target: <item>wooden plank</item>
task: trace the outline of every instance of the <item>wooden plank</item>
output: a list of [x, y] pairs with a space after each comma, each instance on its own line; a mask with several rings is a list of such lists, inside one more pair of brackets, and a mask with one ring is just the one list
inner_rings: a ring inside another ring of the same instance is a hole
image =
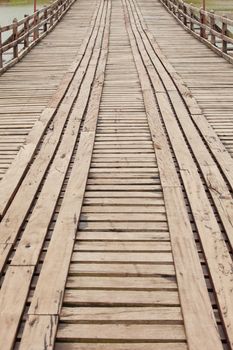
[[80, 307], [76, 308], [72, 307], [63, 307], [61, 313], [61, 321], [66, 322], [75, 322], [75, 323], [87, 321], [96, 321], [104, 322], [111, 321], [124, 321], [125, 323], [129, 322], [144, 321], [159, 322], [163, 321], [174, 322], [182, 322], [181, 308], [177, 307], [143, 307], [145, 308], [137, 307], [132, 308], [122, 307], [111, 307], [107, 308], [103, 307], [91, 307], [93, 308], [85, 307]]
[[[153, 94], [144, 64], [144, 54], [141, 59], [135, 43], [142, 42], [132, 15], [133, 11], [128, 2], [124, 1], [124, 9], [128, 23], [127, 27], [135, 60], [142, 86], [143, 93], [145, 100], [145, 106], [152, 134], [153, 135], [159, 126], [160, 133], [157, 137], [157, 142], [155, 145], [155, 151], [156, 155], [162, 149], [169, 149], [166, 156], [157, 158], [159, 170], [161, 166], [161, 180], [166, 200], [165, 204], [168, 211], [168, 221], [170, 232], [175, 266], [177, 274], [178, 289], [182, 307], [188, 343], [190, 349], [202, 348], [209, 349], [217, 348], [221, 349], [222, 347], [216, 327], [213, 313], [206, 288], [198, 256], [196, 250], [192, 231], [184, 202], [183, 195], [180, 184], [167, 142], [157, 109]], [[197, 297], [199, 301], [195, 303], [196, 311], [190, 304], [190, 300], [197, 300]], [[193, 259], [189, 269], [187, 271], [187, 262]], [[210, 328], [206, 331], [206, 323]], [[174, 178], [175, 182], [168, 181]], [[197, 280], [200, 285], [197, 287]], [[193, 296], [190, 299], [190, 292]], [[204, 307], [207, 310], [203, 313]], [[211, 331], [212, 336], [208, 337]], [[203, 335], [207, 331], [206, 336]], [[205, 322], [203, 317], [206, 317]]]
[[140, 263], [126, 263], [128, 264], [120, 263], [110, 263], [112, 264], [104, 263], [97, 263], [93, 264], [87, 263], [71, 263], [69, 273], [73, 275], [79, 275], [102, 276], [100, 275], [109, 276], [125, 276], [125, 277], [129, 276], [133, 277], [138, 276], [149, 276], [153, 277], [160, 276], [174, 276], [175, 274], [174, 266], [171, 264], [149, 264], [151, 265]]
[[[36, 265], [38, 260], [42, 244], [43, 244], [47, 229], [52, 218], [55, 207], [69, 166], [79, 131], [82, 119], [84, 118], [85, 109], [88, 102], [88, 96], [87, 91], [89, 91], [94, 78], [95, 69], [87, 67], [86, 78], [80, 88], [79, 94], [75, 103], [68, 121], [64, 135], [58, 150], [51, 166], [38, 200], [22, 237], [16, 253], [12, 262], [12, 265]], [[95, 54], [90, 58], [90, 65], [95, 65], [99, 57]], [[41, 217], [43, 217], [43, 225], [41, 222]], [[53, 180], [56, 175], [56, 182]]]
[[[156, 54], [163, 63], [164, 66], [177, 86], [177, 88], [182, 95], [183, 100], [185, 101], [191, 113], [192, 118], [199, 131], [209, 146], [211, 151], [221, 168], [228, 180], [232, 189], [232, 169], [233, 163], [231, 157], [227, 151], [223, 144], [219, 139], [218, 135], [211, 127], [208, 121], [204, 115], [203, 115], [195, 97], [195, 90], [194, 92], [189, 89], [182, 78], [177, 72], [168, 60], [168, 59], [162, 51], [152, 34], [147, 28], [141, 12], [137, 5], [137, 12], [140, 19], [140, 23], [152, 45], [156, 51]], [[220, 100], [225, 99], [225, 95], [229, 92], [229, 88], [224, 91], [223, 97], [220, 97]], [[201, 56], [201, 53], [197, 53], [201, 58], [202, 66], [203, 68], [203, 61], [204, 57]], [[206, 91], [211, 91], [212, 95], [215, 90], [211, 85], [211, 89]], [[208, 66], [210, 61], [210, 57], [213, 57], [211, 54], [208, 58]], [[222, 66], [222, 60], [219, 60], [218, 64]], [[211, 72], [213, 72], [216, 66], [212, 66]], [[213, 59], [215, 63], [217, 60], [214, 55]], [[180, 69], [176, 64], [176, 68], [179, 72]], [[201, 68], [200, 66], [195, 67], [195, 73], [197, 68]], [[226, 111], [221, 110], [221, 114]], [[179, 62], [181, 62], [181, 58], [179, 57]], [[214, 108], [213, 103], [211, 103], [213, 109]], [[217, 97], [214, 97], [215, 102]], [[193, 64], [193, 57], [192, 59], [192, 66]], [[210, 82], [211, 78], [207, 80]], [[212, 76], [215, 73], [211, 73]], [[200, 97], [199, 99], [199, 105], [200, 103]], [[224, 107], [226, 104], [224, 101]], [[187, 65], [187, 60], [185, 62]], [[222, 88], [220, 92], [222, 92]]]
[[75, 244], [74, 247], [74, 251], [130, 251], [142, 251], [140, 252], [147, 251], [155, 251], [153, 252], [159, 251], [157, 252], [165, 251], [170, 252], [171, 248], [170, 242], [160, 242], [162, 241], [156, 242], [151, 241], [147, 242], [146, 241], [134, 242], [125, 240], [123, 242], [119, 240], [114, 242], [110, 241], [106, 241], [100, 242], [98, 241], [98, 237], [96, 234], [96, 239], [91, 242], [82, 241], [78, 240]]
[[186, 350], [188, 349], [186, 344], [184, 343], [164, 343], [166, 344], [155, 342], [157, 343], [145, 343], [142, 342], [138, 343], [132, 343], [134, 344], [126, 343], [93, 343], [57, 343], [55, 346], [55, 350], [140, 350], [144, 349], [151, 350], [165, 350], [169, 348], [169, 350]]
[[[95, 71], [94, 65], [98, 57], [95, 53], [90, 62], [94, 64], [88, 71], [81, 87], [79, 98], [71, 114], [66, 131], [52, 167], [42, 192], [42, 196], [37, 204], [32, 220], [30, 221], [31, 225], [25, 233], [25, 240], [22, 241], [22, 250], [23, 256], [25, 251], [29, 254], [33, 251], [27, 248], [29, 243], [31, 248], [35, 247], [32, 242], [33, 237], [30, 232], [37, 232], [34, 237], [37, 246], [36, 257], [39, 253], [40, 249], [40, 242], [42, 242], [52, 215], [54, 207], [56, 203], [56, 198], [59, 194], [60, 188], [63, 182], [76, 139], [74, 132], [78, 133], [80, 124], [85, 110], [88, 99], [87, 91], [91, 89], [91, 85], [94, 77]], [[56, 150], [59, 140], [58, 134], [62, 132], [62, 128], [70, 110], [66, 108], [66, 101], [61, 107], [61, 112], [56, 115], [57, 121], [57, 127], [55, 123], [51, 131], [45, 138], [40, 151], [26, 176], [7, 213], [0, 225], [1, 229], [1, 242], [14, 242], [21, 227], [24, 219], [36, 194], [38, 188], [48, 166], [50, 161], [50, 157]], [[47, 191], [52, 187], [52, 191], [49, 190], [51, 200], [53, 201], [53, 206], [49, 205], [49, 208], [43, 207], [44, 200], [47, 199]], [[78, 84], [74, 89], [71, 84], [71, 91], [67, 99], [70, 100], [70, 96], [78, 92], [80, 86]], [[44, 216], [44, 226], [40, 226], [40, 234], [37, 230], [39, 220], [40, 223], [40, 215]], [[79, 75], [79, 70], [74, 78], [74, 83], [78, 81], [81, 85], [82, 81]], [[56, 185], [53, 187], [55, 173], [58, 173]], [[17, 256], [16, 265], [19, 263], [22, 264], [22, 259]], [[86, 60], [87, 65], [91, 57], [88, 56]], [[81, 69], [88, 67], [80, 65]], [[81, 77], [85, 73], [81, 71]], [[0, 271], [4, 267], [1, 264]], [[81, 116], [77, 119], [76, 114]], [[28, 264], [26, 260], [23, 264]], [[40, 235], [41, 239], [37, 242]], [[69, 103], [71, 109], [71, 100]], [[42, 209], [45, 211], [41, 214]], [[9, 226], [9, 221], [12, 224]], [[72, 101], [75, 97], [73, 95]]]
[[74, 277], [68, 277], [66, 288], [69, 289], [109, 289], [114, 290], [112, 289], [142, 290], [174, 290], [177, 288], [176, 281], [172, 278], [164, 278], [160, 277], [156, 278], [138, 277], [130, 277], [126, 278], [118, 277], [82, 277], [84, 276]]
[[142, 341], [154, 341], [158, 342], [169, 339], [175, 341], [185, 341], [185, 336], [183, 326], [177, 325], [147, 325], [143, 327], [143, 332], [141, 332], [141, 325], [121, 325], [117, 324], [99, 325], [87, 325], [73, 324], [65, 325], [59, 325], [58, 332], [58, 340], [72, 339], [76, 341], [87, 341], [93, 339], [98, 342], [99, 341], [118, 341], [116, 340], [135, 341], [139, 340]]
[[[90, 62], [92, 66], [90, 70], [86, 75], [87, 79], [83, 86], [83, 93], [82, 91], [82, 86], [80, 92], [81, 103], [74, 106], [73, 111], [66, 129], [65, 135], [63, 139], [64, 143], [60, 148], [60, 154], [58, 153], [50, 170], [51, 171], [48, 177], [43, 190], [32, 219], [23, 236], [21, 247], [17, 252], [13, 264], [25, 265], [32, 264], [36, 265], [47, 229], [56, 203], [56, 197], [58, 197], [62, 183], [64, 179], [66, 172], [64, 167], [68, 166], [81, 121], [76, 119], [76, 114], [81, 112], [83, 113], [85, 109], [85, 101], [87, 101], [88, 96], [87, 92], [91, 85], [95, 71], [95, 67], [98, 56], [96, 52]], [[42, 325], [46, 327], [48, 320], [42, 317], [37, 322], [33, 323], [33, 329], [30, 331], [31, 324], [29, 319], [28, 326], [30, 328], [25, 330], [25, 336], [22, 342], [21, 347], [27, 347], [31, 340], [31, 332], [36, 337], [41, 338]], [[23, 302], [19, 302], [18, 309], [14, 316], [13, 326], [17, 329], [24, 306]], [[50, 189], [54, 180], [54, 174], [60, 170], [64, 171], [59, 172], [60, 182], [59, 178], [51, 193]], [[21, 290], [26, 300], [28, 290], [30, 286], [30, 281], [28, 281], [26, 290]], [[49, 192], [51, 196], [49, 200], [50, 207], [44, 206], [44, 199], [48, 200], [47, 192]], [[42, 226], [40, 225], [41, 221], [41, 214], [43, 215], [44, 221]], [[13, 333], [9, 331], [9, 336], [12, 340]], [[35, 236], [30, 235], [32, 231], [36, 232]], [[36, 327], [38, 333], [34, 334], [35, 330], [34, 327]], [[40, 212], [45, 210], [44, 215]], [[40, 232], [38, 232], [38, 227], [40, 227]], [[51, 201], [54, 203], [51, 207]]]
[[72, 256], [72, 261], [75, 262], [126, 262], [137, 263], [141, 262], [148, 263], [163, 263], [161, 262], [171, 263], [173, 262], [173, 258], [171, 253], [165, 253], [157, 252], [153, 253], [149, 252], [150, 253], [132, 252], [110, 252], [112, 253], [106, 252], [83, 252], [74, 252]]
[[[104, 77], [105, 66], [107, 57], [108, 39], [109, 34], [110, 4], [106, 4], [106, 27], [104, 33], [104, 23], [101, 23], [101, 31], [104, 35], [103, 44], [98, 67], [88, 108], [83, 130], [81, 135], [74, 165], [70, 177], [65, 195], [49, 247], [30, 307], [29, 314], [46, 315], [57, 315], [60, 310], [62, 302], [66, 278], [68, 270], [79, 218], [90, 165], [95, 133], [96, 124], [102, 90], [102, 84]], [[51, 276], [55, 276], [51, 285], [53, 287], [48, 290], [47, 285], [48, 275], [51, 282]], [[98, 51], [100, 52], [101, 46], [102, 34], [98, 39]], [[29, 330], [30, 326], [27, 321], [25, 329], [25, 338]], [[39, 335], [40, 328], [36, 326], [35, 331]], [[64, 241], [64, 232], [69, 233]], [[27, 348], [21, 346], [22, 349]]]
[[58, 317], [51, 315], [28, 315], [27, 327], [25, 327], [19, 349], [21, 350], [24, 349], [38, 350], [39, 349], [54, 350], [54, 339], [56, 334], [58, 321]]
[[98, 240], [103, 241], [129, 241], [145, 241], [143, 242], [150, 241], [169, 241], [170, 239], [169, 233], [167, 229], [167, 231], [155, 231], [155, 229], [151, 230], [153, 231], [144, 232], [146, 231], [137, 231], [123, 230], [118, 232], [114, 230], [112, 231], [78, 231], [77, 235], [77, 239], [82, 239], [88, 241]]
[[[64, 112], [70, 109], [73, 103], [75, 96], [73, 93], [73, 99], [70, 99], [69, 104], [67, 99], [60, 107], [59, 105], [61, 101], [67, 93], [70, 95], [72, 91], [72, 85], [76, 85], [76, 91], [78, 92], [79, 85], [77, 83], [83, 75], [85, 71], [85, 62], [84, 64], [84, 68], [82, 63], [88, 44], [94, 45], [93, 39], [89, 42], [85, 39], [80, 49], [81, 55], [78, 54], [78, 59], [76, 63], [76, 68], [71, 72], [67, 72], [60, 84], [57, 91], [50, 102], [49, 106], [44, 109], [39, 120], [35, 124], [28, 137], [24, 146], [20, 150], [11, 167], [8, 171], [5, 178], [2, 182], [0, 188], [0, 218], [4, 215], [18, 188], [24, 176], [28, 170], [29, 165], [32, 160], [36, 150], [50, 122], [53, 117], [53, 124], [51, 127], [53, 131], [53, 135], [56, 135], [55, 128], [56, 130], [56, 121], [57, 119], [58, 129], [57, 133], [59, 134], [59, 122], [62, 128], [62, 121], [64, 118]], [[87, 34], [88, 39], [92, 36], [93, 27], [95, 23], [95, 19], [98, 9], [95, 10], [91, 26]], [[76, 79], [72, 82], [73, 77], [77, 70], [81, 76], [76, 75]], [[48, 135], [47, 142], [50, 140], [50, 135]], [[86, 64], [89, 63], [87, 59]], [[67, 91], [68, 87], [70, 91]]]
[[14, 341], [17, 333], [19, 317], [21, 316], [26, 302], [28, 291], [28, 286], [31, 280], [33, 272], [33, 267], [27, 266], [19, 266], [17, 267], [9, 267], [8, 271], [1, 288], [0, 299], [0, 347], [9, 350], [14, 346]]

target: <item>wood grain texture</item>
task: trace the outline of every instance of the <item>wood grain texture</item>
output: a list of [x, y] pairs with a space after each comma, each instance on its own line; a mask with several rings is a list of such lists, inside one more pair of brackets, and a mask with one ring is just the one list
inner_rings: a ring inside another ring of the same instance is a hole
[[[43, 79], [51, 79], [50, 70], [55, 75], [53, 88], [50, 92], [50, 81], [46, 89], [37, 70], [35, 82], [25, 68], [18, 74], [24, 60], [1, 77], [6, 89], [0, 87], [0, 135], [4, 141], [0, 149], [0, 169], [6, 169], [13, 163], [1, 183], [8, 185], [0, 190], [3, 194], [0, 245], [0, 343], [4, 349], [37, 350], [47, 349], [64, 350], [166, 350], [228, 350], [232, 349], [232, 190], [232, 158], [203, 113], [203, 107], [184, 83], [191, 77], [193, 85], [201, 73], [205, 77], [199, 54], [194, 55], [196, 46], [192, 40], [190, 46], [185, 47], [177, 35], [181, 29], [157, 0], [92, 0], [85, 2], [78, 0], [54, 31], [25, 58], [25, 63], [37, 51], [39, 56], [33, 66], [39, 67], [43, 56]], [[223, 73], [214, 64], [224, 67], [211, 54], [207, 56], [215, 80]], [[166, 44], [173, 41], [185, 51], [183, 59]], [[35, 117], [35, 109], [47, 98], [46, 107], [41, 118]], [[191, 69], [187, 57], [200, 68], [196, 78]], [[219, 126], [227, 136], [231, 128], [217, 120]], [[25, 75], [25, 89], [17, 90], [19, 79]], [[226, 93], [226, 100], [218, 100], [220, 109], [230, 103]], [[17, 148], [29, 133], [24, 149], [17, 153]], [[14, 104], [10, 98], [11, 84], [16, 92]], [[58, 41], [57, 46], [47, 41], [54, 34]], [[71, 58], [62, 57], [68, 48], [71, 52]], [[27, 105], [26, 96], [29, 89], [32, 95]], [[50, 55], [56, 57], [52, 67]], [[11, 136], [11, 120], [15, 134]], [[161, 14], [161, 21], [153, 22]], [[74, 26], [65, 28], [65, 23]]]

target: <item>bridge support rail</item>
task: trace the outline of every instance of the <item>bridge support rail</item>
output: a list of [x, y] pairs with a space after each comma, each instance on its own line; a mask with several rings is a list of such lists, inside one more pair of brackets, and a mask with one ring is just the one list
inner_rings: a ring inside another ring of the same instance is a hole
[[233, 32], [229, 28], [233, 28], [233, 21], [225, 16], [221, 16], [214, 13], [214, 11], [207, 11], [203, 9], [199, 9], [191, 4], [187, 4], [181, 0], [159, 0], [167, 9], [187, 31], [191, 32], [195, 37], [204, 43], [213, 50], [217, 53], [222, 56], [230, 62], [233, 63], [233, 57], [231, 54], [233, 47]]

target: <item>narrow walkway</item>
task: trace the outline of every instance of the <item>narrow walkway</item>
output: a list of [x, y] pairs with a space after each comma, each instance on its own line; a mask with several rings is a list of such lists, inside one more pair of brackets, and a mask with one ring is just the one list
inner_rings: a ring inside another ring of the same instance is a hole
[[97, 0], [77, 0], [65, 17], [57, 26], [55, 30], [44, 39], [20, 62], [0, 77], [0, 180], [6, 172], [20, 149], [23, 145], [27, 136], [40, 117], [43, 110], [54, 95], [66, 72], [76, 56], [83, 40], [88, 30], [93, 13], [97, 4]]
[[0, 349], [8, 350], [153, 350], [227, 350], [233, 349], [233, 280], [232, 276], [233, 218], [233, 160], [209, 124], [197, 102], [164, 55], [147, 26], [136, 0], [97, 0], [88, 31], [67, 73], [68, 84], [56, 96], [56, 104], [49, 104], [43, 111], [40, 119], [29, 135], [30, 139], [20, 150], [0, 185], [0, 270], [1, 274], [0, 305]]
[[181, 77], [192, 93], [210, 124], [213, 128], [228, 151], [233, 155], [233, 66], [214, 53], [207, 47], [194, 38], [182, 28], [172, 16], [168, 13], [159, 0], [137, 0], [148, 28], [151, 32], [166, 57]]

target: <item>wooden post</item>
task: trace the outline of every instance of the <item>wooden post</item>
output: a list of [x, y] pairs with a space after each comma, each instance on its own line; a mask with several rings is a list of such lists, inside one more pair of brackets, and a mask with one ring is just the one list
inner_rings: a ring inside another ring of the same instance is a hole
[[206, 1], [204, 0], [202, 0], [202, 7], [205, 12], [206, 10]]
[[[225, 15], [223, 16], [222, 29], [222, 34], [223, 36], [227, 36], [227, 22], [224, 22], [224, 18], [228, 19], [227, 18], [227, 16]], [[227, 53], [227, 44], [228, 44], [226, 40], [225, 41], [223, 37], [222, 40], [222, 51], [225, 53]]]
[[187, 7], [185, 3], [183, 1], [183, 22], [186, 27], [187, 25], [187, 16], [186, 18], [187, 12]]
[[[203, 12], [203, 8], [201, 8], [200, 11], [200, 23], [203, 25], [207, 24], [206, 23], [206, 18], [204, 13]], [[206, 38], [206, 29], [201, 26], [200, 29], [200, 35], [202, 38]]]
[[55, 7], [55, 21], [59, 20], [58, 19], [58, 11], [59, 5], [58, 3]]
[[170, 11], [173, 11], [173, 5], [174, 7], [173, 0], [169, 0], [169, 7]]
[[2, 44], [2, 30], [0, 26], [0, 70], [3, 66], [3, 59]]
[[178, 0], [178, 5], [177, 3], [178, 7], [178, 18], [181, 19], [181, 13], [180, 13], [182, 8], [181, 5], [180, 1]]
[[168, 0], [168, 7], [171, 12], [172, 9], [172, 5], [171, 0]]
[[[13, 41], [17, 40], [18, 38], [18, 22], [16, 18], [13, 21]], [[14, 43], [13, 52], [13, 58], [17, 58], [18, 56], [18, 41], [15, 45]]]
[[24, 15], [25, 20], [24, 25], [24, 34], [26, 34], [26, 36], [24, 40], [24, 48], [27, 48], [29, 45], [29, 32], [28, 34], [29, 28], [29, 17], [28, 15]]
[[39, 27], [38, 29], [37, 25], [39, 21], [37, 20], [39, 19], [38, 12], [35, 12], [34, 15], [34, 40], [37, 40], [39, 36]]
[[50, 27], [54, 26], [53, 25], [53, 21], [54, 13], [53, 15], [54, 11], [53, 7], [51, 7], [49, 11], [50, 21]]
[[[194, 17], [193, 13], [193, 9], [190, 7], [190, 27], [191, 31], [194, 31], [194, 22], [193, 24], [192, 20]], [[192, 6], [193, 6], [191, 2], [190, 6]]]
[[44, 24], [44, 32], [47, 32], [47, 26], [48, 28], [47, 24], [47, 20], [48, 16], [47, 6], [45, 4], [44, 9], [44, 20], [46, 20], [46, 22]]
[[[215, 25], [215, 19], [214, 14], [216, 13], [212, 10], [209, 12], [211, 13], [210, 18], [210, 25], [211, 29], [216, 30]], [[215, 46], [216, 44], [216, 38], [214, 34], [214, 33], [211, 32], [211, 44]]]

